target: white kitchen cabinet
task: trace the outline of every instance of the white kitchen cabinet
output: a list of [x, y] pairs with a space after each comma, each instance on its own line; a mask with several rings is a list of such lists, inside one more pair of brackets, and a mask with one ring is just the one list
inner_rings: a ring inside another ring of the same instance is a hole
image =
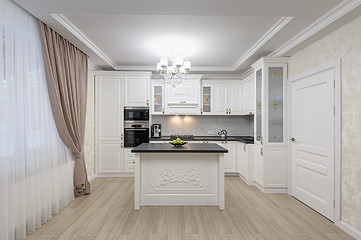
[[200, 102], [201, 88], [201, 75], [188, 75], [186, 80], [185, 78], [179, 85], [174, 85], [170, 83], [165, 83], [165, 95], [166, 99], [165, 103], [165, 113], [173, 115], [199, 115], [201, 107], [200, 105], [201, 101]]
[[213, 114], [216, 115], [225, 115], [228, 113], [227, 108], [228, 101], [227, 100], [227, 86], [225, 83], [221, 83], [221, 81], [217, 81], [214, 85], [214, 101]]
[[250, 114], [254, 114], [255, 110], [255, 86], [254, 75], [252, 74], [246, 78], [243, 83], [243, 114], [246, 115]]
[[242, 97], [243, 93], [242, 92], [242, 84], [238, 81], [232, 81], [230, 84], [230, 80], [227, 85], [228, 105], [227, 104], [228, 110], [228, 115], [241, 115], [243, 114]]
[[224, 163], [225, 173], [237, 173], [237, 154], [236, 150], [237, 146], [237, 142], [225, 141], [218, 141], [216, 142], [209, 142], [211, 143], [215, 143], [223, 147], [228, 150], [228, 153], [225, 153], [224, 156]]
[[233, 80], [231, 81], [218, 80], [214, 80], [210, 82], [214, 83], [213, 84], [213, 112], [212, 110], [213, 115], [243, 115], [242, 94], [242, 85], [240, 81]]
[[95, 153], [96, 170], [97, 174], [110, 173], [119, 173], [123, 171], [123, 156], [122, 152], [123, 140], [122, 141], [123, 133], [123, 100], [122, 96], [123, 86], [123, 76], [108, 76], [96, 75], [95, 80], [95, 97], [96, 101], [95, 106], [95, 135], [96, 155]]
[[96, 169], [98, 174], [110, 174], [108, 173], [114, 174], [123, 172], [123, 163], [122, 158], [123, 160], [121, 144], [120, 142], [110, 141], [99, 141], [96, 145]]
[[202, 101], [201, 108], [201, 114], [206, 115], [212, 115], [213, 111], [213, 84], [208, 84], [205, 82], [203, 82], [202, 85], [202, 92], [201, 103]]
[[287, 67], [287, 62], [289, 58], [284, 57], [276, 58], [265, 57], [260, 59], [256, 63], [252, 65], [254, 69], [256, 89], [256, 108], [254, 129], [255, 135], [255, 158], [256, 186], [265, 193], [285, 193], [287, 189], [286, 167], [287, 165], [286, 117], [286, 91]]
[[156, 115], [161, 115], [165, 114], [165, 108], [164, 104], [165, 98], [165, 89], [164, 82], [161, 80], [154, 80], [156, 81], [152, 81], [152, 99], [151, 114]]
[[131, 152], [132, 148], [125, 148], [124, 151], [124, 171], [127, 172], [134, 172], [135, 168], [135, 153], [133, 153]]
[[129, 107], [148, 107], [150, 103], [149, 97], [150, 91], [149, 87], [150, 85], [150, 74], [145, 73], [147, 74], [132, 75], [128, 75], [126, 74], [122, 77], [124, 77], [124, 106]]
[[237, 171], [239, 174], [240, 178], [242, 178], [247, 184], [248, 185], [254, 185], [254, 180], [255, 182], [254, 175], [254, 161], [255, 163], [254, 156], [254, 144], [248, 144], [240, 142], [238, 142], [237, 145]]

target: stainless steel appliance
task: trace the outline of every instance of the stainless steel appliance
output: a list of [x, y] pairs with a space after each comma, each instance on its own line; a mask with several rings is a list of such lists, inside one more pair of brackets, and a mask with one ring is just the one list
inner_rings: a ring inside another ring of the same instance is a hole
[[225, 130], [221, 130], [218, 134], [221, 139], [226, 139], [227, 137], [227, 131]]
[[170, 135], [170, 139], [173, 140], [178, 139], [176, 138], [180, 138], [182, 140], [193, 140], [194, 138], [194, 136], [192, 135]]
[[161, 136], [161, 124], [153, 124], [151, 127], [151, 137], [160, 138]]
[[149, 121], [149, 109], [147, 108], [139, 108], [131, 107], [133, 108], [126, 107], [124, 110], [124, 120], [127, 121]]
[[147, 121], [125, 121], [124, 124], [124, 147], [135, 147], [143, 143], [148, 143], [149, 141], [149, 122]]

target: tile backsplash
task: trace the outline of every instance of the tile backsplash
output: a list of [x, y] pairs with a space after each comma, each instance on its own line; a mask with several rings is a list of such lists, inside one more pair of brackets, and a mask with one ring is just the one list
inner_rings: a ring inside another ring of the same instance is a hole
[[186, 116], [158, 116], [156, 115], [152, 117], [151, 123], [162, 124], [162, 136], [168, 136], [172, 134], [177, 134], [181, 135], [190, 134], [197, 136], [209, 136], [208, 131], [214, 131], [214, 136], [218, 135], [218, 133], [223, 129], [227, 130], [229, 136], [248, 136], [253, 135], [253, 116]]

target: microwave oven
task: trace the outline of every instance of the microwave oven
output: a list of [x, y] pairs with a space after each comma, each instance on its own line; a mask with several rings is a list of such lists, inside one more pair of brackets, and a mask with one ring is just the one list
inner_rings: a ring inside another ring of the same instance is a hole
[[127, 121], [149, 121], [149, 109], [147, 108], [125, 108], [124, 111], [124, 120]]

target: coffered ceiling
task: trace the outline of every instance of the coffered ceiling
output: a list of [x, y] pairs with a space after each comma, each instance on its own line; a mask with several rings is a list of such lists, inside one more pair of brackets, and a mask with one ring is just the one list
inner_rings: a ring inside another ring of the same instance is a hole
[[196, 0], [171, 1], [167, 0], [128, 0], [14, 0], [35, 16], [50, 26], [91, 57], [90, 61], [100, 69], [113, 70], [155, 70], [155, 66], [161, 56], [165, 56], [167, 51], [172, 48], [183, 52], [184, 58], [192, 62], [192, 70], [197, 73], [240, 74], [246, 71], [254, 61], [263, 56], [272, 55], [277, 56], [289, 54], [293, 49], [312, 37], [325, 27], [329, 27], [343, 17], [359, 7], [360, 1], [352, 0], [343, 1], [337, 0]]

